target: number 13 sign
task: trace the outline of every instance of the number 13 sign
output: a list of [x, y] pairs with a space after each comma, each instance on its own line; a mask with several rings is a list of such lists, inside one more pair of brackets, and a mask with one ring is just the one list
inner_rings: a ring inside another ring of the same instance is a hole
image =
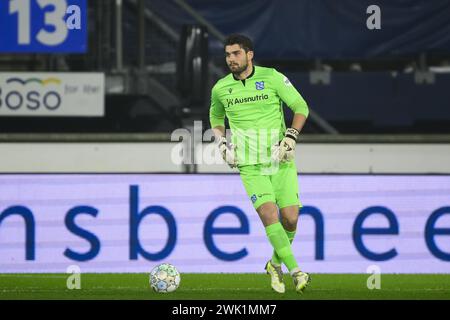
[[36, 53], [85, 53], [87, 50], [87, 11], [86, 0], [0, 0], [0, 52], [21, 53], [19, 52]]

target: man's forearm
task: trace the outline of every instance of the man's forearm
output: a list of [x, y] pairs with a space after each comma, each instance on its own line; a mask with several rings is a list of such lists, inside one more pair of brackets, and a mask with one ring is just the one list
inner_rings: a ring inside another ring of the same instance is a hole
[[304, 126], [307, 118], [306, 119], [305, 115], [299, 113], [295, 113], [294, 116], [291, 127], [295, 129], [300, 133]]
[[225, 135], [225, 127], [223, 126], [217, 126], [213, 128], [212, 128], [216, 139], [221, 138], [219, 137], [224, 137]]

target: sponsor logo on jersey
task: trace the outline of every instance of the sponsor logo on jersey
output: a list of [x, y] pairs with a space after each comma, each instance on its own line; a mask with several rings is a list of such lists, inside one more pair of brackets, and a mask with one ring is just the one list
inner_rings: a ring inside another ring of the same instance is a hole
[[263, 90], [265, 88], [264, 85], [264, 81], [259, 81], [261, 82], [256, 81], [258, 82], [255, 82], [255, 86], [257, 90]]
[[227, 98], [226, 101], [227, 102], [226, 107], [227, 108], [234, 105], [238, 104], [242, 104], [254, 102], [261, 101], [269, 99], [269, 95], [265, 94], [260, 94], [254, 96], [238, 98]]

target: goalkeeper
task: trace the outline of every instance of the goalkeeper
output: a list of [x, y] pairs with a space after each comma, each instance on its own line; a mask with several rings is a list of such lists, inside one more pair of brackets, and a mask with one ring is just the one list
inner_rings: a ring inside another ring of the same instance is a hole
[[[293, 280], [297, 292], [302, 292], [310, 282], [310, 276], [299, 268], [291, 247], [296, 232], [300, 203], [298, 196], [297, 170], [294, 160], [296, 141], [308, 115], [308, 106], [302, 97], [285, 76], [272, 68], [254, 66], [252, 60], [254, 54], [252, 40], [242, 35], [230, 35], [224, 43], [226, 61], [231, 73], [218, 81], [211, 90], [210, 120], [222, 157], [229, 166], [238, 168], [245, 189], [264, 226], [269, 241], [274, 249], [272, 258], [266, 263], [265, 270], [271, 277], [271, 286], [276, 292], [283, 293], [285, 289], [281, 264], [285, 264]], [[291, 127], [287, 129], [283, 117], [282, 101], [295, 112]], [[225, 134], [225, 116], [230, 124], [232, 143], [228, 146]]]

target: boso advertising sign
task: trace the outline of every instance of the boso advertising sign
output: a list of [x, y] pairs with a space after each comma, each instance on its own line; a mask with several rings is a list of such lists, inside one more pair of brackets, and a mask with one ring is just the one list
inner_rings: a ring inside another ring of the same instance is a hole
[[87, 50], [87, 0], [2, 0], [0, 3], [0, 52], [7, 52], [18, 53], [22, 52], [33, 53], [85, 53]]
[[[0, 272], [64, 272], [69, 265], [78, 264], [83, 272], [146, 272], [159, 261], [174, 263], [181, 272], [262, 272], [264, 264], [271, 255], [271, 249], [260, 221], [253, 209], [237, 175], [139, 175], [120, 174], [112, 175], [0, 175]], [[304, 204], [293, 249], [303, 269], [317, 273], [365, 273], [368, 266], [376, 264], [386, 273], [450, 273], [450, 176], [348, 176], [306, 175], [299, 178], [301, 193]]]
[[104, 74], [100, 73], [0, 73], [0, 116], [104, 116]]

